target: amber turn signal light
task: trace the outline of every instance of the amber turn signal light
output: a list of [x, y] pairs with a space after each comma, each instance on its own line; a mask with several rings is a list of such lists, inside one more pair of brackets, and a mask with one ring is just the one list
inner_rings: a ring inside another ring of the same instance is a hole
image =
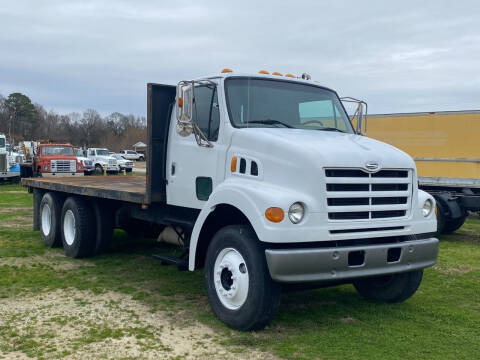
[[231, 165], [231, 173], [236, 172], [237, 164], [237, 158], [235, 155], [233, 158], [232, 156]]
[[281, 222], [284, 218], [284, 213], [283, 209], [276, 207], [269, 207], [265, 212], [265, 216], [268, 220], [272, 222], [277, 223]]
[[178, 107], [181, 107], [179, 108], [183, 107], [183, 98], [179, 97], [181, 98], [178, 98]]

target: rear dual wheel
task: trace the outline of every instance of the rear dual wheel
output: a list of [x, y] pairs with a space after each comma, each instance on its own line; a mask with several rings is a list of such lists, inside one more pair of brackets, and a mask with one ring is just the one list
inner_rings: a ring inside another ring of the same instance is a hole
[[94, 233], [95, 229], [94, 224], [95, 219], [91, 208], [88, 202], [80, 198], [74, 197], [68, 197], [65, 202], [62, 209], [61, 224], [62, 229], [61, 233], [63, 246], [65, 250], [66, 255], [70, 257], [77, 258], [85, 257], [91, 254], [94, 243]]
[[48, 192], [43, 195], [39, 209], [40, 230], [43, 241], [48, 247], [58, 247], [62, 245], [61, 235], [60, 216], [61, 218], [62, 205], [60, 199], [56, 194]]

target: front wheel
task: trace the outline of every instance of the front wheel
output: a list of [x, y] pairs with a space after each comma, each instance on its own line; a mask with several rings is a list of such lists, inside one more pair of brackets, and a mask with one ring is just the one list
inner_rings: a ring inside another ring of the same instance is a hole
[[271, 279], [266, 262], [264, 250], [252, 229], [248, 226], [234, 225], [223, 228], [216, 233], [209, 246], [207, 252], [205, 269], [206, 287], [210, 305], [218, 318], [232, 328], [242, 331], [260, 329], [266, 326], [278, 310], [281, 292], [280, 285]]
[[423, 269], [409, 272], [361, 279], [354, 282], [353, 284], [357, 291], [366, 299], [378, 302], [395, 303], [402, 302], [413, 296], [419, 287], [423, 277]]

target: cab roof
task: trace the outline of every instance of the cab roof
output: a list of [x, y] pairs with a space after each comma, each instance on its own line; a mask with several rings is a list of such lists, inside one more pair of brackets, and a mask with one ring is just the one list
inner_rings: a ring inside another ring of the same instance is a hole
[[287, 77], [284, 75], [279, 75], [256, 73], [249, 73], [237, 72], [231, 71], [212, 76], [199, 78], [194, 80], [202, 80], [225, 79], [239, 77], [244, 77], [260, 79], [264, 79], [281, 81], [292, 82], [313, 86], [315, 86], [335, 92], [336, 91], [332, 89], [323, 85], [319, 82], [315, 80], [306, 80], [299, 77]]

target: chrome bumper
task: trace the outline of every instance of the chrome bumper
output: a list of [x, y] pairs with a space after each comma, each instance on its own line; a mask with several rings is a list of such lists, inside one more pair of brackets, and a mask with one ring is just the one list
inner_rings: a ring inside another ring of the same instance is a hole
[[436, 264], [438, 253], [439, 241], [435, 237], [421, 240], [407, 241], [399, 243], [343, 247], [297, 249], [265, 249], [267, 263], [272, 279], [279, 282], [294, 283], [321, 281], [342, 281], [362, 277], [383, 275], [410, 271], [425, 268]]

